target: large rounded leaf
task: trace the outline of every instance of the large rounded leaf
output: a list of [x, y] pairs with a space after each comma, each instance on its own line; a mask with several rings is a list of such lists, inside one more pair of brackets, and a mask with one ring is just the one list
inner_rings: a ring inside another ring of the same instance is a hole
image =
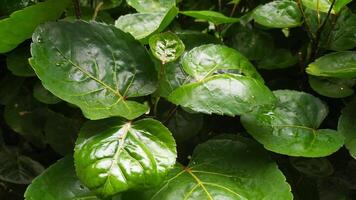
[[148, 106], [129, 100], [130, 98], [144, 96], [153, 93], [156, 88], [156, 73], [152, 62], [145, 48], [142, 46], [129, 35], [119, 30], [112, 26], [92, 22], [88, 23], [82, 21], [70, 22], [60, 21], [62, 22], [50, 23], [44, 24], [37, 29], [33, 36], [33, 42], [31, 46], [32, 57], [30, 62], [37, 75], [41, 80], [45, 88], [62, 99], [78, 106], [81, 108], [85, 116], [91, 119], [97, 119], [106, 118], [112, 116], [122, 116], [128, 119], [133, 119], [148, 111]]
[[314, 62], [310, 64], [309, 65], [306, 69], [306, 73], [316, 76], [332, 77], [343, 78], [351, 78], [356, 77], [356, 52], [352, 51], [343, 51], [345, 52], [341, 52], [331, 53], [319, 58]]
[[309, 94], [296, 91], [284, 90], [274, 91], [278, 101], [275, 107], [261, 107], [250, 113], [243, 115], [241, 119], [243, 125], [252, 136], [269, 150], [282, 154], [293, 156], [316, 157], [320, 157], [329, 155], [333, 153], [343, 146], [344, 139], [343, 136], [334, 130], [328, 129], [318, 129], [328, 112], [326, 105], [316, 98]]
[[254, 20], [258, 23], [267, 27], [276, 28], [287, 28], [299, 26], [302, 24], [302, 15], [300, 11], [296, 2], [291, 0], [276, 0], [261, 6], [254, 10], [253, 15]]
[[123, 191], [131, 189], [139, 189], [156, 185], [160, 183], [170, 168], [175, 164], [176, 154], [175, 142], [169, 130], [156, 120], [150, 119], [146, 119], [135, 122], [126, 122], [116, 118], [106, 120], [89, 122], [83, 127], [77, 140], [74, 154], [76, 169], [79, 179], [89, 188], [104, 197], [116, 194]]
[[221, 74], [212, 76], [200, 81], [183, 85], [175, 90], [169, 95], [168, 100], [175, 104], [189, 108], [195, 111], [209, 114], [214, 113], [216, 114], [233, 116], [242, 114], [249, 111], [258, 106], [268, 104], [274, 104], [275, 98], [272, 93], [264, 84], [257, 80], [249, 77], [231, 74]]
[[349, 151], [352, 157], [356, 159], [356, 125], [355, 121], [356, 117], [356, 102], [354, 99], [354, 101], [348, 104], [342, 111], [342, 113], [339, 119], [338, 127], [338, 131], [345, 136], [345, 145], [346, 147]]
[[268, 200], [289, 200], [293, 199], [290, 186], [286, 182], [285, 178], [277, 166], [268, 156], [264, 150], [255, 144], [248, 141], [235, 141], [227, 139], [220, 139], [218, 140], [211, 140], [198, 146], [194, 152], [191, 161], [187, 167], [177, 166], [167, 177], [165, 182], [155, 189], [142, 193], [135, 193], [131, 196], [123, 196], [124, 200], [138, 199], [143, 200], [216, 200], [220, 199], [229, 200], [257, 200], [261, 199]]
[[[70, 2], [70, 0], [49, 0], [44, 2], [43, 2], [27, 7], [22, 10], [12, 13], [9, 18], [6, 18], [0, 21], [0, 53], [4, 53], [12, 50], [18, 45], [27, 39], [30, 38], [33, 32], [38, 25], [44, 22], [54, 20], [59, 17]], [[1, 4], [7, 4], [2, 2]]]
[[82, 185], [76, 176], [74, 168], [73, 159], [71, 156], [67, 156], [51, 166], [43, 172], [44, 173], [37, 177], [27, 189], [25, 193], [25, 199], [28, 200], [79, 200], [83, 199], [94, 200], [99, 200], [89, 189]]

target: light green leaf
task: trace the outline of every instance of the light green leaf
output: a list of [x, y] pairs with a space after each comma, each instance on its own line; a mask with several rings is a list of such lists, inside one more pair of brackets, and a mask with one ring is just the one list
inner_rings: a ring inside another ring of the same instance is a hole
[[156, 73], [152, 62], [145, 48], [142, 46], [129, 35], [117, 29], [113, 26], [101, 24], [93, 22], [89, 23], [81, 21], [77, 21], [73, 23], [62, 21], [60, 22], [44, 24], [37, 29], [33, 36], [33, 41], [31, 48], [32, 57], [30, 63], [41, 80], [44, 87], [57, 96], [66, 101], [80, 107], [87, 118], [92, 119], [97, 119], [106, 118], [112, 116], [122, 116], [128, 119], [133, 119], [147, 112], [149, 108], [145, 105], [129, 99], [152, 94], [156, 89]]
[[239, 20], [238, 18], [228, 17], [224, 15], [221, 13], [209, 10], [201, 10], [199, 11], [181, 11], [180, 13], [184, 15], [192, 17], [196, 19], [203, 20], [210, 22], [211, 22], [216, 25], [230, 23], [234, 23], [239, 22]]
[[242, 116], [241, 121], [246, 130], [259, 142], [263, 144], [265, 148], [274, 152], [290, 156], [319, 157], [327, 156], [335, 152], [344, 145], [344, 137], [334, 130], [328, 129], [318, 129], [328, 112], [327, 106], [315, 97], [309, 94], [301, 92], [288, 90], [279, 90], [274, 92], [278, 100], [277, 104], [273, 107], [267, 106], [259, 108]]
[[269, 104], [274, 104], [275, 98], [270, 90], [261, 82], [253, 78], [245, 76], [232, 74], [221, 74], [219, 75], [214, 75], [199, 81], [183, 85], [175, 90], [168, 96], [168, 100], [177, 105], [183, 106], [198, 112], [209, 114], [215, 114], [233, 116], [242, 114], [250, 111], [259, 106]]
[[171, 23], [178, 13], [178, 7], [173, 7], [166, 12], [144, 13], [137, 13], [124, 15], [119, 17], [115, 22], [115, 26], [123, 31], [131, 34], [135, 39], [139, 40], [143, 43], [147, 43], [149, 36], [162, 31]]
[[94, 194], [79, 181], [75, 173], [73, 159], [71, 156], [66, 156], [45, 170], [41, 175], [37, 177], [27, 189], [25, 193], [25, 199], [28, 200], [92, 200], [100, 200]]
[[25, 47], [17, 48], [13, 51], [8, 54], [6, 60], [6, 65], [9, 70], [15, 75], [18, 76], [22, 76], [26, 77], [35, 76], [35, 74], [28, 62], [28, 58], [30, 58], [30, 52], [28, 46]]
[[215, 74], [223, 73], [224, 72], [228, 73], [243, 74], [247, 76], [255, 78], [261, 81], [263, 81], [262, 77], [258, 73], [252, 64], [241, 54], [237, 51], [224, 45], [209, 44], [197, 47], [191, 50], [191, 51], [184, 55], [182, 62], [183, 67], [185, 72], [190, 75], [195, 79], [199, 81], [204, 79]]
[[354, 79], [349, 79], [329, 78], [319, 77], [313, 76], [309, 76], [309, 83], [312, 89], [321, 95], [332, 98], [344, 98], [350, 96], [354, 93], [353, 86], [356, 85], [356, 80]]
[[289, 200], [293, 199], [291, 189], [282, 173], [261, 147], [250, 141], [223, 139], [215, 139], [204, 143], [196, 147], [191, 160], [188, 166], [177, 166], [170, 172], [165, 181], [159, 187], [145, 192], [133, 193], [123, 197], [123, 200], [139, 199], [142, 200], [180, 200], [184, 199], [195, 200], [216, 200], [220, 199], [229, 200], [255, 200], [259, 199], [270, 200]]
[[43, 87], [40, 81], [39, 81], [34, 85], [33, 94], [34, 98], [35, 98], [39, 101], [46, 104], [55, 104], [61, 101], [62, 100], [55, 96], [53, 94]]
[[292, 157], [290, 159], [292, 166], [298, 170], [300, 172], [306, 175], [314, 178], [330, 176], [334, 171], [333, 167], [329, 160], [325, 158], [310, 158]]
[[144, 13], [152, 13], [165, 11], [169, 10], [173, 6], [175, 6], [176, 2], [175, 0], [126, 0], [126, 1], [129, 5], [137, 10], [137, 12]]
[[[302, 0], [303, 5], [307, 7], [308, 8], [321, 12], [327, 13], [329, 10], [331, 5], [334, 0], [306, 0]], [[349, 3], [353, 1], [351, 0], [335, 0], [336, 1], [331, 11], [331, 13], [338, 13], [344, 7]]]
[[289, 28], [299, 26], [302, 24], [302, 15], [300, 11], [296, 2], [291, 0], [276, 0], [261, 6], [255, 9], [253, 13], [253, 17], [256, 22], [264, 26], [274, 28]]
[[347, 104], [345, 108], [342, 111], [342, 113], [339, 119], [338, 126], [338, 130], [345, 138], [345, 145], [346, 147], [349, 151], [352, 157], [356, 159], [356, 125], [355, 121], [356, 117], [356, 102], [354, 99], [351, 103]]
[[81, 130], [76, 144], [74, 157], [76, 169], [79, 179], [89, 188], [101, 196], [107, 197], [131, 189], [140, 189], [154, 186], [160, 184], [163, 180], [168, 170], [172, 168], [175, 163], [176, 155], [176, 151], [174, 139], [168, 129], [159, 122], [152, 119], [146, 119], [134, 122], [126, 122], [117, 118], [113, 118], [105, 120], [88, 122]]
[[70, 0], [50, 0], [43, 2], [27, 7], [22, 10], [12, 13], [9, 18], [7, 18], [0, 20], [0, 53], [4, 53], [12, 50], [18, 45], [27, 39], [30, 38], [33, 32], [38, 25], [45, 22], [57, 19], [68, 5]]
[[306, 72], [311, 75], [318, 76], [328, 77], [343, 78], [352, 78], [356, 77], [356, 52], [352, 51], [345, 51], [343, 52], [337, 52], [328, 54], [321, 57], [317, 59], [306, 68]]
[[149, 44], [151, 51], [156, 58], [160, 60], [163, 64], [177, 60], [183, 53], [185, 49], [185, 45], [179, 37], [173, 33], [169, 32], [164, 32], [166, 33], [162, 33], [156, 34], [154, 35], [149, 38]]
[[37, 176], [44, 170], [43, 166], [39, 163], [26, 156], [20, 154], [15, 150], [11, 150], [5, 149], [0, 152], [0, 180], [3, 181], [18, 184], [28, 184]]

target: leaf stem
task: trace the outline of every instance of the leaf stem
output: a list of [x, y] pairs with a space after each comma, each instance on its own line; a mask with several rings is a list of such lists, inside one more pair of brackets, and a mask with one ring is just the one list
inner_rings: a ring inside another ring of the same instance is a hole
[[100, 10], [104, 3], [102, 2], [100, 2], [95, 8], [94, 14], [93, 15], [92, 20], [95, 21]]
[[80, 4], [79, 0], [72, 0], [75, 12], [76, 17], [77, 19], [81, 19], [81, 13]]

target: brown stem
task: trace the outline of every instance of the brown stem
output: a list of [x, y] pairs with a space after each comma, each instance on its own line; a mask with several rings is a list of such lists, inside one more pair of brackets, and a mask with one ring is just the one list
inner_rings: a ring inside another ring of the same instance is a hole
[[81, 12], [79, 0], [72, 0], [74, 6], [76, 18], [79, 19], [81, 18]]

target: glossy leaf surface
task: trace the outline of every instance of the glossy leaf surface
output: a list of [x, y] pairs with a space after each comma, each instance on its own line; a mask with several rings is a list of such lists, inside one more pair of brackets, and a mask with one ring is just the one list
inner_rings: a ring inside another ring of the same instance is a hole
[[137, 10], [137, 12], [143, 13], [147, 13], [149, 12], [151, 13], [156, 12], [160, 12], [169, 10], [172, 6], [175, 6], [176, 1], [174, 0], [126, 0], [129, 5]]
[[146, 50], [128, 34], [121, 31], [112, 26], [93, 22], [89, 23], [78, 21], [73, 23], [62, 21], [63, 22], [49, 23], [40, 26], [33, 35], [33, 42], [31, 48], [32, 57], [30, 62], [37, 75], [41, 80], [44, 87], [57, 96], [66, 101], [80, 107], [87, 118], [92, 119], [97, 119], [106, 118], [112, 116], [122, 116], [128, 119], [133, 119], [148, 111], [148, 107], [135, 101], [130, 100], [130, 98], [144, 96], [153, 93], [156, 88], [156, 75], [153, 64]]
[[239, 20], [238, 18], [228, 17], [218, 12], [207, 10], [203, 10], [199, 11], [184, 11], [180, 12], [181, 14], [192, 17], [196, 19], [203, 20], [210, 22], [217, 25], [222, 24], [230, 23], [234, 23], [239, 22]]
[[286, 90], [279, 90], [274, 92], [278, 100], [276, 106], [272, 107], [261, 107], [248, 114], [242, 116], [241, 121], [246, 130], [258, 141], [263, 144], [266, 149], [278, 153], [291, 156], [316, 157], [321, 157], [329, 155], [335, 152], [344, 145], [344, 137], [334, 130], [328, 129], [318, 129], [328, 112], [327, 106], [314, 96], [302, 92]]
[[[49, 1], [39, 3], [25, 8], [22, 10], [13, 13], [7, 18], [0, 20], [0, 53], [4, 53], [12, 50], [19, 44], [29, 38], [30, 38], [33, 32], [38, 25], [47, 21], [55, 20], [61, 15], [64, 10], [69, 4], [70, 0], [60, 0], [62, 1], [54, 0], [47, 0]], [[18, 31], [19, 27], [21, 27], [21, 31]], [[30, 16], [31, 20], [27, 20]]]
[[126, 122], [116, 118], [111, 119], [89, 122], [83, 126], [77, 141], [74, 154], [76, 170], [79, 178], [86, 186], [100, 195], [106, 197], [131, 189], [140, 189], [154, 186], [161, 183], [169, 169], [171, 169], [175, 163], [176, 155], [176, 151], [174, 139], [168, 129], [159, 122], [152, 119], [146, 119], [135, 122]]
[[154, 35], [149, 39], [149, 44], [151, 51], [155, 57], [161, 61], [164, 64], [168, 62], [171, 62], [178, 59], [183, 53], [185, 49], [185, 45], [179, 37], [173, 33], [169, 32], [165, 32], [167, 33], [162, 33]]
[[350, 96], [354, 93], [353, 86], [356, 85], [356, 80], [354, 79], [348, 79], [330, 78], [311, 76], [309, 76], [309, 83], [312, 89], [318, 93], [319, 94], [327, 97], [336, 98], [342, 98]]
[[[332, 4], [333, 0], [302, 0], [303, 5], [311, 9], [318, 11], [327, 13], [329, 11]], [[334, 1], [336, 1], [331, 10], [331, 13], [337, 13], [345, 6], [353, 0], [336, 0]]]
[[306, 72], [311, 75], [318, 76], [328, 77], [345, 78], [351, 78], [356, 77], [356, 52], [350, 51], [345, 51], [343, 52], [337, 52], [328, 54], [321, 57], [317, 59], [306, 68]]
[[248, 141], [235, 141], [227, 139], [221, 139], [217, 140], [211, 140], [196, 147], [192, 156], [192, 159], [187, 167], [177, 165], [169, 174], [165, 182], [155, 189], [144, 193], [137, 193], [132, 196], [125, 197], [122, 199], [127, 200], [139, 195], [139, 199], [146, 200], [182, 200], [180, 199], [199, 200], [205, 199], [210, 200], [220, 199], [229, 200], [247, 200], [251, 199], [282, 200], [288, 200], [293, 199], [289, 185], [287, 184], [283, 175], [278, 169], [276, 165], [268, 156], [265, 151], [255, 144]]
[[354, 99], [351, 103], [347, 104], [345, 108], [342, 111], [342, 113], [339, 119], [338, 127], [338, 131], [345, 136], [345, 145], [346, 147], [349, 151], [352, 157], [356, 159], [356, 125], [355, 121], [356, 117], [356, 102]]
[[261, 6], [255, 9], [253, 13], [253, 17], [256, 22], [264, 26], [274, 28], [289, 28], [299, 26], [302, 24], [302, 15], [300, 11], [296, 2], [289, 0], [276, 0]]

